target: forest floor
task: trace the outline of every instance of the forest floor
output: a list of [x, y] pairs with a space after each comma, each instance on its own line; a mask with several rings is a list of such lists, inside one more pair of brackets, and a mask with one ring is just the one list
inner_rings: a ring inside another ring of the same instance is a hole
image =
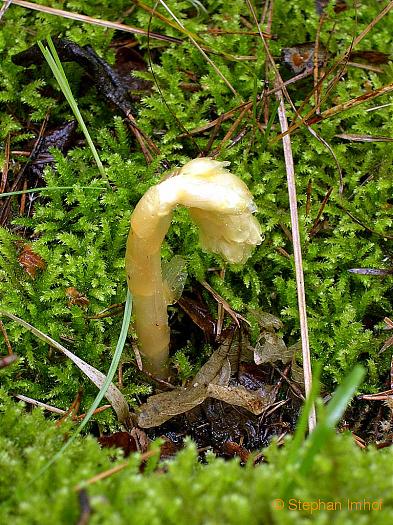
[[[303, 373], [309, 357], [317, 384], [312, 393], [321, 422], [351, 433], [356, 447], [386, 449], [393, 444], [393, 375], [392, 338], [393, 214], [392, 2], [309, 2], [305, 0], [225, 3], [214, 1], [118, 2], [68, 3], [3, 2], [1, 14], [0, 114], [2, 134], [0, 196], [0, 400], [7, 407], [10, 398], [43, 408], [49, 420], [80, 422], [92, 406], [99, 388], [110, 404], [95, 406], [87, 427], [103, 446], [119, 446], [126, 455], [135, 451], [149, 455], [152, 440], [161, 438], [161, 458], [174, 457], [191, 436], [204, 462], [207, 451], [224, 458], [240, 457], [241, 462], [264, 463], [263, 449], [274, 441], [279, 446], [296, 430], [306, 395], [312, 387], [310, 375]], [[179, 285], [178, 300], [168, 308], [171, 333], [170, 373], [162, 379], [143, 369], [134, 328], [122, 328], [127, 290], [123, 261], [132, 210], [147, 190], [176, 169], [197, 156], [230, 162], [230, 170], [247, 184], [255, 202], [264, 239], [244, 265], [231, 265], [201, 249], [197, 232], [184, 209], [176, 210], [171, 228], [160, 252], [167, 267], [180, 255], [188, 276]], [[59, 86], [37, 42], [56, 52], [68, 83]], [[303, 282], [299, 259], [304, 269], [305, 307], [298, 309], [299, 283]], [[116, 358], [110, 389], [104, 393], [103, 382]], [[292, 158], [296, 185], [286, 182]], [[127, 336], [119, 352], [119, 333]], [[334, 399], [342, 401], [332, 416]]]

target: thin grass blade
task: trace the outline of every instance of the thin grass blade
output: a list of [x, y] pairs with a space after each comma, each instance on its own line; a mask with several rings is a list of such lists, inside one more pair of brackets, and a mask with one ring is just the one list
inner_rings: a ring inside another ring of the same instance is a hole
[[44, 47], [43, 42], [38, 42], [41, 51], [60, 87], [76, 118], [89, 146], [100, 173], [103, 178], [107, 181], [107, 177], [102, 163], [96, 148], [92, 140], [79, 109], [76, 101], [74, 97], [55, 47], [50, 37], [47, 40], [49, 47]]
[[[106, 385], [107, 377], [101, 372], [81, 359], [62, 345], [52, 338], [32, 325], [20, 318], [6, 311], [2, 311], [0, 314], [8, 317], [16, 322], [34, 334], [38, 338], [67, 356], [101, 391]], [[120, 422], [125, 424], [129, 419], [129, 412], [128, 405], [120, 391], [110, 381], [104, 394], [114, 409]]]
[[111, 364], [108, 373], [104, 382], [92, 405], [86, 415], [84, 419], [68, 440], [57, 453], [53, 456], [51, 460], [42, 467], [38, 473], [30, 482], [31, 484], [44, 473], [56, 462], [60, 459], [63, 454], [75, 440], [91, 418], [94, 412], [98, 407], [112, 382], [115, 373], [120, 361], [126, 338], [131, 317], [132, 307], [132, 297], [129, 291], [127, 292], [127, 296], [123, 319], [122, 327]]
[[[71, 186], [64, 187], [60, 186], [58, 187], [41, 187], [23, 190], [3, 193], [0, 194], [0, 198], [4, 198], [9, 196], [13, 196], [39, 192], [49, 191], [68, 190], [72, 190], [76, 187]], [[78, 186], [78, 189], [94, 190], [98, 190], [102, 191], [107, 189], [107, 187], [91, 186], [86, 187], [82, 186], [82, 187]]]

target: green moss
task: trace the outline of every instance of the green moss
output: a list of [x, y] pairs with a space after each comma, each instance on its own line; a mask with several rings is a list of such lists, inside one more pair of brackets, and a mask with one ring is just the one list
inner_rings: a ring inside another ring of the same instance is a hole
[[[267, 461], [254, 468], [251, 463], [240, 469], [237, 460], [224, 461], [208, 454], [206, 466], [198, 463], [196, 448], [191, 443], [172, 460], [161, 465], [155, 470], [156, 459], [141, 475], [138, 456], [129, 457], [127, 468], [91, 485], [84, 485], [85, 481], [123, 462], [120, 451], [101, 450], [93, 438], [79, 438], [50, 470], [41, 475], [37, 473], [62, 444], [69, 425], [58, 428], [37, 409], [28, 414], [24, 413], [22, 406], [6, 399], [1, 391], [2, 402], [0, 413], [0, 481], [2, 488], [0, 495], [0, 522], [7, 523], [39, 525], [76, 523], [81, 512], [76, 485], [85, 486], [92, 513], [88, 522], [94, 525], [137, 523], [141, 525], [180, 524], [251, 524], [267, 523], [282, 524], [315, 523], [322, 524], [330, 522], [350, 524], [361, 523], [386, 524], [393, 520], [393, 452], [391, 448], [378, 451], [372, 448], [366, 451], [359, 449], [350, 435], [333, 435], [320, 453], [315, 456], [312, 468], [307, 476], [300, 475], [295, 466], [288, 471], [288, 447], [278, 448], [274, 445], [265, 451]], [[300, 502], [335, 502], [341, 503], [341, 511], [316, 510], [312, 513], [296, 510]], [[285, 510], [273, 510], [273, 501], [283, 497], [281, 489], [284, 477], [294, 479], [293, 491], [285, 498]], [[354, 502], [382, 502], [382, 510], [348, 510], [348, 499]]]
[[[32, 218], [17, 218], [17, 201], [13, 206], [14, 219], [8, 229], [0, 229], [0, 305], [69, 346], [72, 351], [102, 371], [107, 370], [120, 328], [121, 317], [90, 319], [109, 305], [125, 301], [124, 252], [130, 214], [138, 199], [163, 173], [162, 159], [176, 167], [206, 148], [211, 132], [198, 135], [192, 140], [178, 137], [185, 129], [192, 130], [235, 106], [241, 100], [253, 100], [263, 85], [266, 58], [260, 40], [247, 34], [210, 35], [202, 31], [213, 25], [235, 32], [245, 30], [241, 17], [248, 16], [244, 2], [204, 1], [208, 16], [188, 2], [168, 2], [189, 30], [199, 33], [215, 52], [210, 57], [238, 93], [235, 97], [191, 43], [171, 44], [151, 40], [154, 58], [153, 68], [156, 84], [135, 109], [139, 126], [160, 145], [161, 153], [149, 168], [121, 118], [112, 114], [92, 87], [84, 89], [82, 68], [74, 64], [64, 65], [73, 90], [103, 162], [112, 190], [81, 189], [87, 186], [104, 186], [87, 146], [76, 147], [65, 157], [54, 151], [55, 165], [44, 174], [48, 186], [73, 186], [73, 190], [50, 191], [35, 203]], [[314, 126], [317, 132], [332, 145], [343, 171], [345, 190], [341, 197], [337, 170], [330, 152], [303, 128], [291, 136], [296, 166], [312, 356], [323, 363], [325, 384], [339, 383], [355, 362], [362, 361], [369, 370], [364, 389], [379, 389], [389, 368], [390, 355], [377, 353], [385, 336], [374, 325], [392, 313], [391, 279], [349, 274], [348, 269], [355, 267], [384, 268], [391, 253], [391, 241], [385, 237], [392, 224], [392, 148], [386, 143], [349, 143], [335, 137], [340, 132], [392, 136], [392, 105], [368, 113], [366, 109], [390, 102], [387, 95]], [[271, 142], [280, 130], [276, 120], [267, 138], [255, 130], [254, 121], [245, 119], [239, 128], [248, 131], [236, 146], [223, 148], [220, 159], [231, 161], [232, 169], [249, 184], [256, 200], [266, 240], [244, 267], [228, 267], [224, 280], [206, 273], [207, 268], [223, 263], [199, 250], [196, 233], [185, 212], [179, 211], [162, 253], [166, 259], [178, 253], [187, 260], [190, 279], [207, 279], [234, 308], [246, 313], [248, 305], [276, 313], [283, 319], [286, 342], [294, 343], [299, 337], [293, 258], [282, 256], [283, 249], [292, 254], [291, 244], [282, 228], [290, 225], [284, 161], [280, 142]], [[11, 136], [11, 148], [16, 150], [31, 132], [21, 129], [27, 120], [39, 125], [50, 107], [50, 123], [55, 125], [73, 117], [46, 66], [25, 70], [11, 63], [11, 56], [48, 35], [67, 36], [82, 45], [89, 44], [112, 64], [115, 54], [108, 46], [114, 35], [112, 31], [11, 6], [4, 18], [0, 42], [1, 126], [3, 137]], [[70, 363], [10, 321], [5, 322], [13, 348], [21, 357], [20, 362], [3, 373], [5, 388], [67, 408], [81, 386], [85, 386], [84, 407], [89, 405], [96, 391]], [[280, 56], [281, 48], [303, 40], [313, 40], [318, 23], [312, 2], [276, 2], [272, 31], [278, 38], [269, 42], [274, 56]], [[355, 35], [379, 13], [380, 2], [374, 1], [328, 18], [320, 36], [333, 53], [342, 53]], [[369, 82], [375, 89], [389, 82], [392, 71], [390, 64], [382, 75], [350, 67], [321, 109], [363, 94]], [[87, 7], [86, 2], [65, 3], [64, 7], [111, 20], [122, 17], [125, 23], [147, 28], [150, 15], [139, 8], [126, 15], [128, 3], [99, 1]], [[43, 257], [47, 267], [33, 280], [19, 266], [17, 242], [25, 228], [32, 233], [32, 249]], [[361, 48], [387, 52], [391, 44], [392, 34], [384, 20], [362, 40]], [[308, 235], [329, 187], [334, 189], [323, 214], [324, 228], [313, 236]], [[73, 286], [90, 300], [87, 310], [69, 304], [64, 290]], [[312, 88], [311, 81], [288, 88], [298, 107]], [[132, 367], [127, 376], [129, 399], [144, 386]], [[153, 17], [150, 29], [178, 37], [177, 31]], [[212, 147], [217, 148], [233, 122], [223, 122]], [[195, 75], [196, 91], [183, 90], [180, 83], [190, 81], [190, 72]], [[311, 209], [306, 213], [307, 185], [312, 182]], [[189, 364], [178, 354], [178, 365], [186, 375]], [[228, 56], [256, 56], [256, 60], [232, 60]], [[146, 38], [138, 37], [142, 51], [147, 53]], [[125, 360], [135, 361], [129, 346]], [[151, 71], [138, 74], [152, 80]], [[356, 222], [343, 208], [371, 230]], [[109, 423], [110, 415], [100, 416]]]

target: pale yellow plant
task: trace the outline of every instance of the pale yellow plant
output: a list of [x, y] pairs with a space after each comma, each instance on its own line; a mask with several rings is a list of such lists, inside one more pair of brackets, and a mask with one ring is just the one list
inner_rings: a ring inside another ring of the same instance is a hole
[[171, 222], [173, 211], [179, 204], [189, 208], [190, 215], [199, 228], [200, 242], [204, 250], [221, 255], [230, 263], [244, 263], [249, 257], [254, 247], [262, 242], [261, 228], [253, 213], [257, 210], [251, 194], [245, 183], [226, 169], [228, 162], [221, 162], [206, 158], [199, 158], [189, 162], [163, 181], [149, 189], [136, 206], [131, 218], [131, 227], [127, 243], [126, 260], [126, 268], [129, 289], [133, 296], [133, 304], [138, 345], [145, 360], [145, 368], [157, 376], [166, 376], [170, 336], [168, 324], [167, 305], [171, 303], [171, 298], [167, 287], [163, 281], [161, 267], [160, 248]]

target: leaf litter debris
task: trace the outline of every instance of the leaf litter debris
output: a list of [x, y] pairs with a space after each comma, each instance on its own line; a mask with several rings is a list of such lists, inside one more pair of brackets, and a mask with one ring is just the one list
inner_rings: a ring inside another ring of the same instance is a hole
[[[239, 372], [239, 365], [244, 367], [238, 360], [250, 359], [250, 351], [242, 352], [239, 343], [235, 342], [233, 334], [226, 337], [219, 347], [212, 355], [186, 387], [182, 387], [166, 392], [162, 392], [152, 396], [141, 406], [138, 418], [138, 425], [143, 428], [150, 428], [159, 426], [178, 415], [187, 413], [210, 398], [244, 409], [254, 415], [259, 416], [274, 405], [277, 397], [277, 387], [273, 384], [253, 382], [242, 384]], [[276, 334], [275, 329], [281, 326], [280, 321], [272, 315], [261, 313], [259, 320], [262, 327], [260, 336], [253, 354], [257, 364], [266, 363], [271, 363], [281, 360], [288, 363], [294, 355], [287, 348], [281, 337]]]

